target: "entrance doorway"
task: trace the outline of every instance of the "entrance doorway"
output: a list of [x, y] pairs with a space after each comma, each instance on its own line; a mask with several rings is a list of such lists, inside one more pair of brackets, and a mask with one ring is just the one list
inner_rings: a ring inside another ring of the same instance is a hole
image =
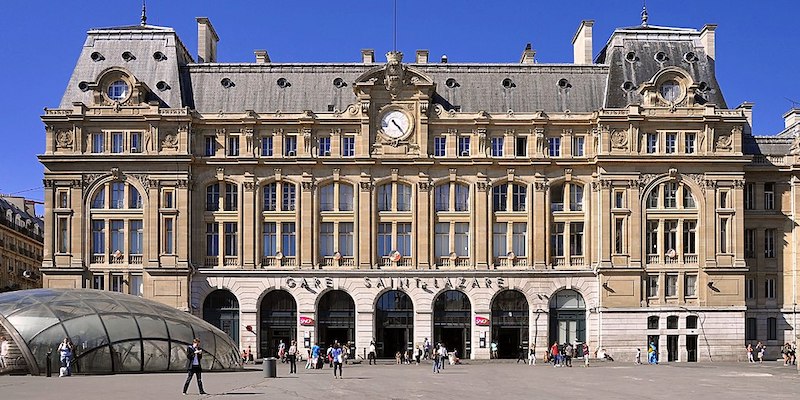
[[297, 330], [297, 308], [296, 303], [293, 297], [289, 292], [282, 290], [275, 290], [266, 294], [262, 300], [260, 306], [259, 314], [260, 320], [260, 328], [259, 332], [260, 338], [259, 348], [260, 352], [260, 357], [277, 357], [279, 344], [282, 340], [288, 350], [291, 340], [297, 340], [296, 334]]
[[645, 349], [644, 354], [646, 355], [648, 364], [650, 361], [650, 357], [649, 359], [650, 353], [649, 351], [651, 343], [655, 349], [655, 353], [656, 361], [660, 361], [659, 358], [659, 335], [647, 335], [647, 342], [645, 345]]
[[697, 362], [698, 354], [698, 335], [687, 335], [686, 338], [687, 362]]
[[516, 290], [505, 290], [497, 294], [492, 303], [492, 340], [497, 342], [498, 358], [508, 358], [513, 359], [517, 357], [521, 347], [527, 355], [528, 343], [529, 319], [528, 302], [524, 295], [520, 292]]
[[667, 350], [668, 362], [673, 362], [678, 361], [678, 343], [679, 335], [667, 335]]
[[569, 343], [573, 344], [586, 342], [586, 319], [585, 302], [582, 296], [577, 291], [566, 289], [555, 293], [550, 301], [549, 344], [556, 342], [560, 344]]
[[351, 348], [355, 348], [355, 305], [351, 296], [345, 292], [340, 290], [334, 290], [326, 293], [321, 297], [317, 306], [317, 336], [318, 344], [324, 348], [332, 344], [337, 341], [341, 344], [350, 343]]
[[471, 315], [471, 304], [467, 296], [462, 292], [455, 290], [449, 290], [440, 294], [436, 299], [434, 303], [434, 340], [443, 344], [450, 351], [456, 351], [459, 358], [469, 358], [471, 351], [471, 323], [470, 319]]
[[391, 290], [380, 296], [376, 304], [376, 312], [375, 325], [377, 358], [394, 358], [396, 352], [413, 349], [413, 304], [410, 298], [406, 293], [396, 290]]
[[232, 339], [234, 343], [239, 344], [239, 307], [238, 300], [230, 291], [226, 290], [218, 289], [209, 294], [204, 301], [203, 306], [203, 319], [224, 332]]

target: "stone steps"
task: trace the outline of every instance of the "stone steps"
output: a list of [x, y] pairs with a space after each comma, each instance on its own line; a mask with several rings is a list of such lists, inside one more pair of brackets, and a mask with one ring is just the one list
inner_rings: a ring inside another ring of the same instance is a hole
[[0, 325], [0, 335], [6, 338], [9, 342], [9, 353], [6, 358], [6, 363], [5, 367], [0, 367], [0, 375], [19, 374], [27, 374], [29, 373], [25, 359], [21, 351], [15, 342], [4, 328]]

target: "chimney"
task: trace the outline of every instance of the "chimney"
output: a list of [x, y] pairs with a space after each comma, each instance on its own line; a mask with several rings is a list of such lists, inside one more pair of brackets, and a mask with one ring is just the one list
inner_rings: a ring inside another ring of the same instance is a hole
[[534, 64], [534, 60], [535, 52], [532, 48], [532, 47], [531, 43], [527, 43], [525, 48], [521, 56], [520, 61], [521, 64]]
[[700, 33], [700, 40], [702, 44], [705, 49], [706, 54], [713, 60], [715, 59], [715, 31], [718, 25], [714, 24], [706, 24], [702, 29]]
[[753, 112], [754, 103], [746, 101], [740, 104], [736, 109], [742, 110], [742, 111], [747, 121], [746, 127], [745, 125], [744, 129], [744, 134], [752, 134]]
[[219, 38], [209, 19], [206, 17], [197, 17], [196, 19], [198, 26], [198, 63], [213, 63], [217, 61], [217, 45]]
[[367, 64], [371, 64], [375, 62], [374, 55], [374, 50], [372, 49], [362, 49], [361, 51], [362, 59], [362, 63]]
[[574, 57], [574, 64], [583, 65], [592, 64], [593, 62], [592, 31], [594, 20], [583, 20], [572, 40]]
[[440, 63], [444, 64], [448, 63], [448, 57], [446, 55], [442, 55], [440, 61]]
[[429, 51], [427, 50], [417, 50], [416, 53], [416, 63], [419, 64], [426, 64], [428, 63]]
[[256, 61], [257, 64], [263, 64], [270, 63], [271, 61], [267, 51], [265, 50], [255, 50], [254, 53], [255, 53]]
[[785, 123], [785, 129], [788, 129], [796, 124], [800, 123], [800, 108], [793, 108], [783, 115]]

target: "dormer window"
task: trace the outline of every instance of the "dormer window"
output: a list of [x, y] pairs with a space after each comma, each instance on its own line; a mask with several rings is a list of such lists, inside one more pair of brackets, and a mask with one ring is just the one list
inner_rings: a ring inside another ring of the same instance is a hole
[[673, 80], [666, 80], [659, 88], [659, 92], [665, 101], [672, 103], [675, 103], [681, 96], [681, 86], [677, 81]]
[[127, 97], [129, 90], [128, 84], [122, 80], [117, 80], [109, 85], [107, 92], [108, 96], [111, 100], [118, 101], [124, 100]]

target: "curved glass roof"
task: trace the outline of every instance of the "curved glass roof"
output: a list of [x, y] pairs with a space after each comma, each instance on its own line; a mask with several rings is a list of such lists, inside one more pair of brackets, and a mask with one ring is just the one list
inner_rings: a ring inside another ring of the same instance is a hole
[[[201, 362], [204, 370], [228, 370], [241, 368], [237, 347], [225, 333], [199, 318], [165, 305], [128, 294], [88, 289], [33, 289], [0, 294], [0, 323], [27, 357], [30, 373], [43, 373], [46, 369], [46, 353], [52, 349], [52, 371], [58, 371], [59, 363], [57, 347], [64, 338], [69, 336], [75, 346], [75, 361], [73, 371], [82, 373], [186, 371], [185, 347], [191, 344], [193, 338], [199, 338], [205, 352]], [[35, 360], [35, 366], [29, 365]]]

